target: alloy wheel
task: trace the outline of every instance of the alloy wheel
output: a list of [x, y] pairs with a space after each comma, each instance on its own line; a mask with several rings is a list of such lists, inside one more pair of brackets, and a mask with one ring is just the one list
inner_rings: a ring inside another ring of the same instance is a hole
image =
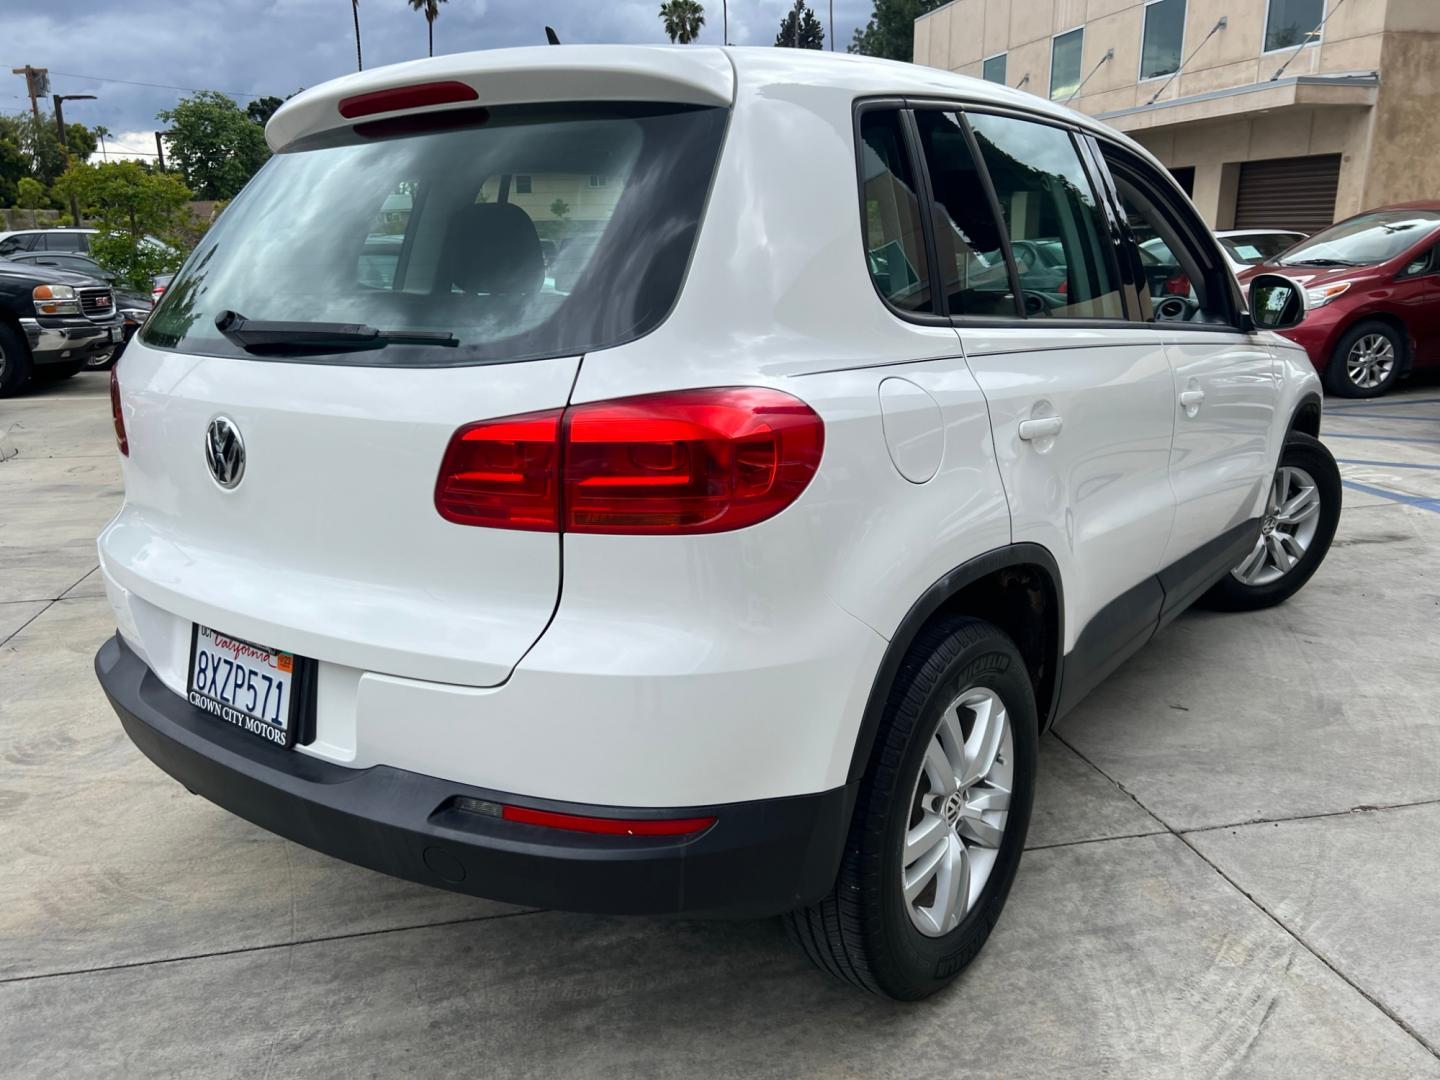
[[935, 733], [931, 736], [912, 796], [908, 826], [902, 840], [901, 887], [911, 922], [923, 935], [936, 938], [954, 929], [977, 902], [997, 861], [1009, 813], [1014, 774], [1014, 739], [1008, 712], [1001, 698], [991, 689], [974, 686], [949, 703]]
[[90, 369], [95, 369], [103, 367], [110, 359], [113, 354], [113, 350], [106, 350], [93, 354], [85, 361], [85, 366]]
[[1321, 520], [1321, 497], [1316, 481], [1305, 469], [1284, 465], [1276, 472], [1269, 494], [1259, 537], [1250, 554], [1232, 570], [1232, 575], [1244, 585], [1265, 586], [1280, 580], [1302, 560], [1312, 543]]
[[1380, 386], [1390, 377], [1395, 365], [1395, 349], [1391, 340], [1382, 333], [1363, 334], [1352, 346], [1346, 359], [1347, 378], [1358, 388], [1369, 390]]

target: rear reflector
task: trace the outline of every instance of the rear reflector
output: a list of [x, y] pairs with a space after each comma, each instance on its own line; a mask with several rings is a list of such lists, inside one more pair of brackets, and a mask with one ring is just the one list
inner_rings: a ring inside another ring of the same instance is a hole
[[735, 387], [682, 391], [608, 401], [466, 425], [456, 432], [447, 448], [436, 485], [435, 504], [443, 518], [461, 524], [502, 528], [614, 534], [700, 534], [744, 528], [778, 514], [805, 490], [819, 465], [824, 443], [823, 421], [803, 401], [770, 388]]
[[122, 455], [128, 457], [128, 440], [125, 428], [121, 403], [118, 379], [118, 370], [117, 366], [112, 366], [110, 373], [109, 388], [112, 416], [112, 420], [118, 448]]
[[422, 107], [478, 100], [478, 93], [469, 85], [456, 81], [442, 81], [394, 88], [349, 97], [341, 100], [338, 107], [340, 114], [349, 119]]
[[502, 813], [503, 820], [564, 830], [596, 834], [628, 836], [678, 836], [698, 833], [712, 826], [716, 819], [712, 817], [673, 819], [616, 819], [575, 815], [537, 810], [505, 804]]

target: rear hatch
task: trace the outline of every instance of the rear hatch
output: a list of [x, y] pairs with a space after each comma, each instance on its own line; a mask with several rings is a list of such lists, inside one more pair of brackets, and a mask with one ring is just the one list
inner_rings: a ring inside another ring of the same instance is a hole
[[[500, 683], [543, 631], [558, 601], [561, 579], [559, 533], [473, 527], [443, 520], [433, 502], [438, 470], [449, 438], [462, 424], [565, 406], [584, 351], [621, 344], [649, 331], [669, 313], [690, 256], [725, 125], [723, 107], [650, 103], [473, 105], [384, 116], [302, 137], [272, 159], [206, 236], [168, 290], [118, 371], [129, 443], [125, 507], [101, 539], [105, 567], [120, 585], [170, 616], [304, 656], [390, 674], [485, 687]], [[240, 436], [245, 462], [238, 480], [207, 458], [207, 441], [219, 420]]]

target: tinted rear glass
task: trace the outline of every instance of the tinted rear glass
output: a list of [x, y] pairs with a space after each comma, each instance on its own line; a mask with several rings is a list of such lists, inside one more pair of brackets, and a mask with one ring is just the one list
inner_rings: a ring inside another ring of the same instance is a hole
[[437, 124], [436, 115], [357, 127], [384, 133], [372, 138], [345, 133], [343, 143], [297, 149], [273, 157], [199, 244], [147, 323], [142, 338], [148, 345], [192, 353], [247, 356], [215, 328], [215, 317], [228, 309], [248, 319], [365, 324], [382, 329], [453, 332], [460, 347], [396, 344], [374, 351], [302, 357], [309, 361], [396, 366], [445, 366], [569, 355], [630, 341], [659, 325], [676, 298], [690, 256], [723, 136], [725, 109], [610, 105], [463, 110], [441, 121], [450, 129], [414, 131]]

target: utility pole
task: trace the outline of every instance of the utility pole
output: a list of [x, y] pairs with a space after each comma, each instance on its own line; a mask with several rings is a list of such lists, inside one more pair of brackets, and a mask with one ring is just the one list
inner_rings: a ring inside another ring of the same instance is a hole
[[[63, 115], [63, 102], [67, 100], [94, 100], [96, 95], [82, 94], [80, 95], [53, 95], [53, 101], [59, 142], [68, 167], [70, 158], [66, 131]], [[69, 197], [73, 227], [81, 227], [81, 220], [77, 197], [72, 190]]]
[[166, 171], [163, 142], [162, 137], [168, 132], [155, 131], [155, 141], [157, 149], [157, 160], [159, 171], [162, 172]]
[[834, 51], [835, 47], [834, 32], [834, 0], [829, 0], [829, 37], [830, 51]]
[[12, 74], [21, 75], [25, 77], [27, 85], [27, 93], [30, 99], [34, 120], [38, 126], [40, 119], [37, 99], [49, 95], [48, 68], [37, 68], [27, 65], [21, 68], [12, 69]]

